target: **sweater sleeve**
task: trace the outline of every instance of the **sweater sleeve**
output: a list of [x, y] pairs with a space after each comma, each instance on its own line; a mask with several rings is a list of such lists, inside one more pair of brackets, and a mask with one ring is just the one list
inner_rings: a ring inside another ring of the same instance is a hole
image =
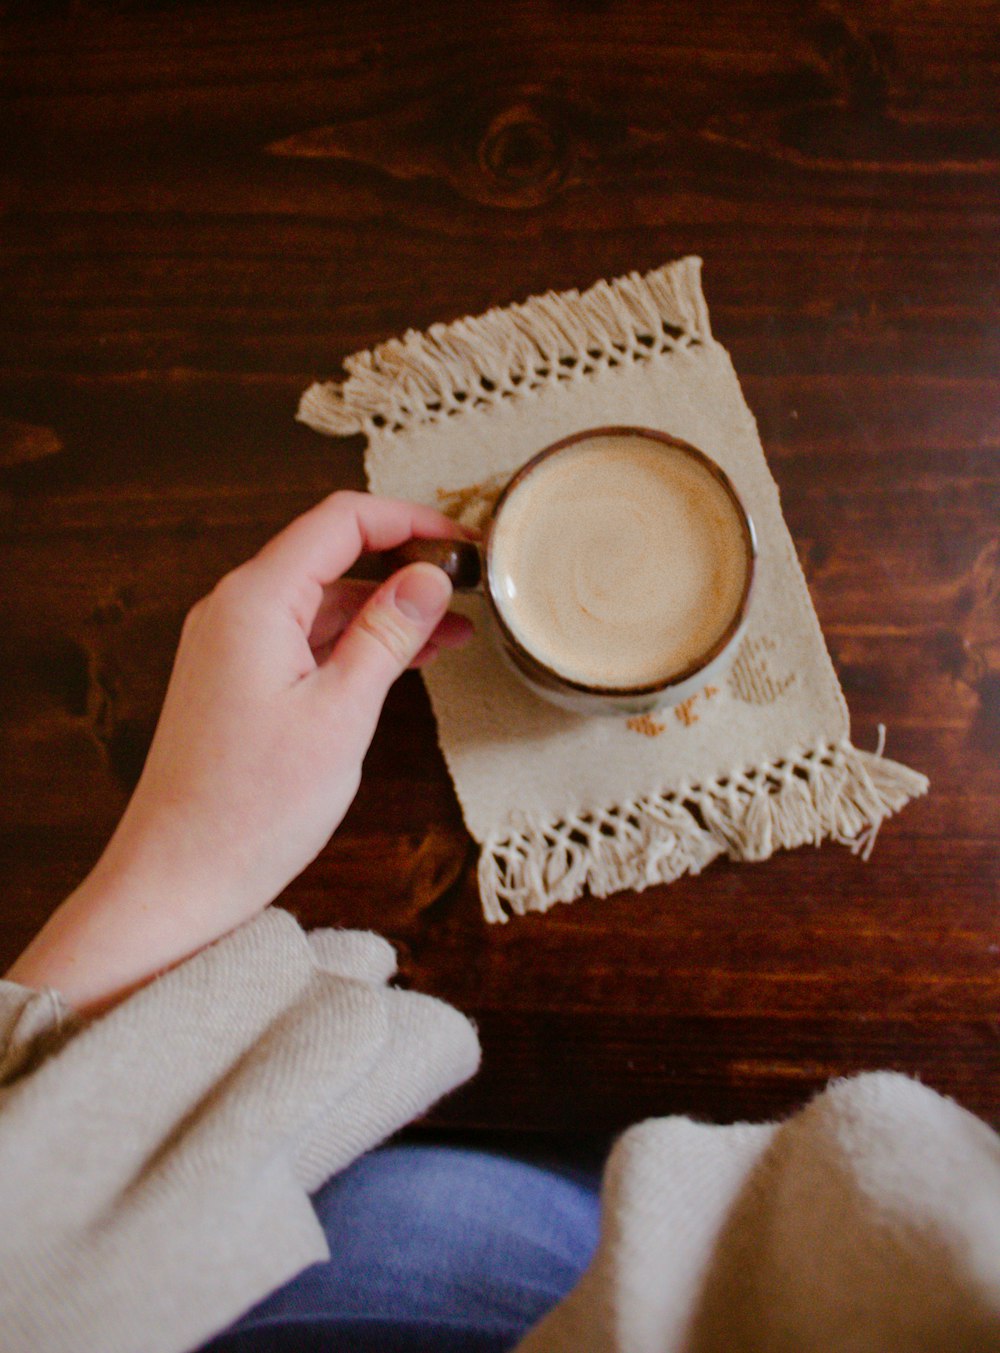
[[601, 1240], [590, 1267], [574, 1290], [518, 1346], [519, 1353], [718, 1353], [731, 1349], [778, 1353], [823, 1353], [836, 1348], [862, 1353], [983, 1353], [1000, 1345], [1000, 1139], [986, 1124], [920, 1083], [885, 1071], [836, 1082], [783, 1124], [715, 1126], [680, 1117], [647, 1121], [625, 1132], [609, 1157], [602, 1188]]
[[198, 1345], [305, 1266], [327, 1255], [326, 1243], [306, 1191], [382, 1140], [474, 1072], [480, 1053], [469, 1022], [443, 1003], [386, 987], [393, 965], [391, 948], [375, 936], [323, 931], [309, 938], [288, 914], [273, 908], [87, 1025], [74, 1021], [55, 994], [0, 983], [0, 1217], [0, 1324], [8, 1353], [98, 1348], [104, 1353], [172, 1353]]

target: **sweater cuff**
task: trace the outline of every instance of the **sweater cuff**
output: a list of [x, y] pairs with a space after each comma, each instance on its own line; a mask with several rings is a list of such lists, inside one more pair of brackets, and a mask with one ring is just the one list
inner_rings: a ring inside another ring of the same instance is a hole
[[80, 1017], [67, 1006], [57, 991], [51, 988], [33, 989], [12, 981], [0, 980], [0, 1088], [33, 1068], [78, 1028], [81, 1023]]

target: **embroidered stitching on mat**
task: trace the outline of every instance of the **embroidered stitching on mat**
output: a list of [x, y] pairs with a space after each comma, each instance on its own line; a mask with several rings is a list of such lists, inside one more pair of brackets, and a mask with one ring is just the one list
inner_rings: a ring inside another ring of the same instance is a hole
[[727, 678], [727, 683], [733, 696], [749, 704], [764, 705], [774, 704], [796, 680], [797, 675], [793, 672], [779, 679], [773, 676], [769, 668], [768, 655], [776, 649], [775, 641], [766, 635], [758, 640], [748, 636], [741, 644]]
[[434, 324], [425, 332], [412, 331], [346, 359], [347, 381], [315, 383], [302, 396], [297, 418], [319, 431], [340, 435], [377, 430], [395, 433], [413, 425], [439, 422], [471, 408], [481, 409], [630, 362], [644, 362], [661, 355], [708, 342], [712, 335], [699, 281], [701, 260], [691, 257], [650, 272], [599, 282], [584, 292], [551, 293], [446, 324]]

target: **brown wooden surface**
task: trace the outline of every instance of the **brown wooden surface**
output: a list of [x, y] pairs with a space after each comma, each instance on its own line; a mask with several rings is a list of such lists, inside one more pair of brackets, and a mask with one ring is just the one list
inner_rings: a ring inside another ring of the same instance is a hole
[[603, 1131], [645, 1114], [687, 1109], [725, 1119], [786, 1110], [829, 1076], [873, 1066], [906, 1069], [1000, 1122], [1000, 822], [1000, 270], [1000, 5], [989, 3], [543, 3], [134, 4], [3, 5], [3, 273], [0, 463], [3, 694], [2, 955], [8, 961], [96, 857], [139, 771], [185, 608], [291, 516], [336, 485], [361, 485], [360, 441], [334, 443], [292, 423], [298, 392], [350, 352], [406, 328], [700, 252], [716, 334], [731, 350], [756, 416], [862, 746], [886, 723], [890, 753], [931, 775], [932, 793], [885, 826], [869, 865], [834, 844], [740, 867], [718, 862], [699, 878], [487, 928], [478, 913], [473, 859], [418, 678], [408, 675], [391, 696], [357, 803], [332, 844], [285, 899], [306, 922], [376, 926], [400, 946], [403, 981], [451, 1000], [477, 1019], [486, 1051], [483, 1072], [438, 1113], [447, 1124]]

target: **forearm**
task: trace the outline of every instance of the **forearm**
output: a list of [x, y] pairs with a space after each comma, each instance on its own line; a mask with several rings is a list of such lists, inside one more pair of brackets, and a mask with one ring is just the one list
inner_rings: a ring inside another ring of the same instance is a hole
[[181, 886], [167, 860], [147, 850], [145, 859], [125, 852], [116, 838], [90, 875], [57, 909], [5, 976], [10, 980], [32, 988], [50, 987], [58, 991], [66, 1003], [81, 1013], [96, 1015], [155, 977], [234, 929], [245, 917], [222, 898], [201, 898], [191, 886]]
[[447, 538], [461, 533], [454, 524], [426, 507], [347, 493], [334, 495], [293, 523], [253, 559], [231, 572], [187, 616], [159, 723], [137, 788], [120, 826], [94, 871], [50, 919], [7, 976], [25, 986], [54, 988], [78, 1011], [96, 1012], [248, 921], [274, 900], [326, 844], [356, 794], [363, 760], [388, 688], [407, 666], [468, 638], [469, 622], [446, 613], [452, 586], [444, 573], [429, 564], [411, 563], [375, 590], [344, 589], [340, 577], [363, 549], [392, 549], [418, 534]]

